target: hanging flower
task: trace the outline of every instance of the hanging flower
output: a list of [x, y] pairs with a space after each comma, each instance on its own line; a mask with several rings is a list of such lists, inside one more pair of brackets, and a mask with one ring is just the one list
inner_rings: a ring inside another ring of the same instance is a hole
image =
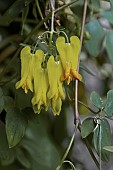
[[33, 67], [34, 67], [33, 71], [34, 87], [34, 94], [32, 99], [32, 103], [33, 107], [35, 113], [40, 113], [41, 110], [44, 106], [44, 108], [47, 112], [48, 109], [49, 101], [47, 98], [47, 92], [49, 84], [48, 83], [47, 69], [42, 68], [42, 63], [44, 60], [44, 54], [42, 50], [37, 50], [33, 58]]
[[65, 43], [65, 38], [63, 37], [58, 37], [56, 41], [56, 46], [59, 53], [59, 56], [64, 70], [64, 74], [61, 77], [61, 81], [67, 80], [67, 84], [69, 84], [73, 77], [81, 81], [82, 80], [82, 76], [77, 72], [78, 63], [78, 59], [80, 51], [80, 41], [78, 37], [76, 36], [72, 36], [70, 39], [70, 43]]
[[50, 56], [47, 62], [47, 68], [43, 68], [44, 58], [45, 60], [44, 52], [41, 50], [37, 50], [34, 55], [33, 53], [32, 55], [31, 50], [29, 46], [24, 47], [21, 52], [20, 56], [21, 60], [21, 80], [16, 83], [16, 89], [20, 88], [21, 86], [24, 90], [26, 94], [27, 93], [29, 88], [33, 93], [33, 97], [31, 103], [32, 101], [33, 108], [35, 113], [40, 113], [41, 109], [43, 108], [47, 111], [50, 106], [54, 115], [59, 115], [61, 111], [62, 104], [62, 100], [66, 99], [65, 98], [65, 94], [63, 88], [63, 81], [66, 80], [68, 85], [69, 84], [73, 77], [81, 81], [82, 77], [77, 71], [78, 63], [78, 58], [80, 50], [80, 41], [77, 36], [72, 36], [70, 39], [70, 43], [65, 43], [65, 38], [63, 37], [59, 37], [56, 42], [56, 46], [59, 53], [59, 56], [60, 60], [56, 62], [54, 58], [54, 56]]
[[54, 114], [55, 115], [59, 115], [61, 110], [62, 102], [63, 99], [65, 99], [65, 95], [63, 90], [62, 83], [60, 79], [60, 78], [63, 73], [62, 67], [60, 62], [55, 62], [54, 57], [55, 56], [50, 56], [50, 57], [47, 63], [48, 78], [49, 80], [49, 90], [47, 94], [47, 96], [50, 100], [51, 98], [51, 104], [52, 110]]
[[32, 60], [33, 55], [30, 51], [30, 47], [28, 46], [27, 46], [23, 48], [20, 55], [21, 63], [21, 80], [16, 83], [16, 89], [19, 89], [21, 87], [24, 89], [25, 93], [28, 93], [28, 89], [30, 89], [33, 93], [33, 81], [32, 83], [33, 79], [32, 70], [33, 69]]

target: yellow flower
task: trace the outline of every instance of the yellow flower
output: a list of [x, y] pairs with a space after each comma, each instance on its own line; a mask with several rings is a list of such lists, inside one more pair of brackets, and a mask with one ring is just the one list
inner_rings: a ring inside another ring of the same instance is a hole
[[60, 97], [55, 98], [54, 96], [51, 100], [51, 103], [52, 111], [54, 114], [54, 116], [59, 115], [61, 111], [62, 101]]
[[32, 92], [33, 90], [33, 84], [32, 80], [33, 82], [32, 70], [33, 68], [32, 63], [32, 59], [33, 55], [30, 51], [30, 47], [28, 46], [27, 46], [23, 48], [20, 55], [21, 61], [21, 80], [16, 83], [16, 89], [19, 89], [21, 86], [24, 90], [26, 94], [28, 91], [29, 88]]
[[44, 54], [42, 50], [37, 50], [33, 58], [33, 65], [34, 69], [33, 71], [34, 87], [34, 95], [32, 99], [32, 103], [33, 107], [35, 113], [40, 113], [41, 109], [44, 107], [46, 111], [47, 111], [49, 103], [49, 100], [47, 98], [47, 92], [49, 84], [48, 85], [47, 69], [43, 69], [41, 65], [44, 60]]
[[67, 80], [67, 84], [69, 84], [73, 77], [81, 81], [82, 80], [82, 76], [77, 72], [78, 63], [78, 59], [80, 51], [80, 41], [78, 37], [76, 36], [72, 36], [70, 39], [70, 43], [65, 43], [65, 38], [63, 37], [58, 37], [56, 41], [56, 46], [59, 53], [59, 55], [64, 71], [64, 75], [62, 75], [61, 79], [62, 81]]
[[55, 115], [59, 115], [61, 110], [62, 102], [63, 99], [65, 99], [65, 95], [63, 90], [62, 83], [60, 79], [60, 78], [63, 73], [62, 67], [60, 62], [55, 62], [54, 57], [55, 56], [50, 56], [50, 57], [47, 63], [48, 78], [49, 80], [49, 90], [47, 94], [47, 96], [50, 100], [51, 98], [51, 104], [52, 110], [54, 114]]

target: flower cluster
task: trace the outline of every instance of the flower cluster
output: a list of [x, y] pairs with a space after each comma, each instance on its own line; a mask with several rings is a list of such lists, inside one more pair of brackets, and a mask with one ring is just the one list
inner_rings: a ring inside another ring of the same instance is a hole
[[59, 115], [61, 110], [62, 102], [65, 98], [65, 95], [63, 87], [63, 81], [66, 80], [68, 85], [69, 84], [73, 77], [81, 81], [82, 77], [81, 76], [77, 71], [78, 62], [78, 58], [80, 50], [80, 41], [78, 37], [74, 36], [73, 35], [70, 39], [70, 43], [65, 43], [65, 38], [63, 37], [58, 37], [56, 41], [56, 45], [59, 57], [59, 61], [55, 61], [55, 58], [52, 54], [49, 58], [47, 62], [47, 67], [42, 67], [43, 64], [45, 60], [45, 56], [43, 51], [41, 50], [36, 50], [35, 54], [32, 54], [29, 46], [24, 47], [21, 52], [20, 56], [21, 60], [21, 80], [16, 83], [16, 89], [19, 89], [21, 86], [24, 90], [27, 94], [29, 89], [33, 94], [32, 102], [33, 108], [35, 113], [40, 113], [41, 109], [43, 108], [47, 111], [50, 106], [54, 115]]

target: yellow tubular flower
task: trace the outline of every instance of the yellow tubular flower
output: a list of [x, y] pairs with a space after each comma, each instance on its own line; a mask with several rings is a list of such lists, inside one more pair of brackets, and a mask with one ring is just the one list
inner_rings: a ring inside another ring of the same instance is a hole
[[41, 65], [44, 60], [44, 54], [42, 50], [37, 50], [33, 58], [33, 64], [34, 68], [33, 72], [34, 86], [34, 95], [32, 99], [32, 103], [33, 107], [35, 113], [40, 113], [40, 112], [42, 108], [43, 106], [47, 112], [49, 102], [47, 98], [47, 92], [49, 84], [48, 83], [47, 73], [47, 69], [43, 69]]
[[80, 50], [80, 41], [78, 37], [76, 36], [72, 36], [70, 39], [70, 43], [65, 43], [65, 38], [63, 37], [58, 37], [56, 41], [56, 46], [59, 53], [60, 58], [64, 71], [64, 75], [62, 75], [61, 79], [62, 81], [67, 80], [67, 84], [69, 84], [73, 77], [81, 81], [82, 80], [82, 76], [77, 72], [78, 63], [78, 59]]
[[65, 99], [65, 95], [62, 87], [62, 83], [60, 79], [61, 75], [63, 74], [62, 67], [60, 62], [55, 62], [53, 55], [52, 57], [51, 55], [47, 63], [48, 78], [49, 80], [49, 90], [47, 95], [50, 100], [51, 98], [51, 104], [52, 110], [54, 114], [55, 115], [59, 115], [61, 110], [62, 102], [63, 99]]
[[52, 108], [52, 112], [53, 112], [55, 116], [60, 114], [61, 111], [62, 101], [60, 97], [56, 98], [57, 99], [53, 98], [52, 98], [51, 102]]
[[21, 63], [21, 80], [16, 83], [16, 89], [19, 89], [21, 86], [24, 90], [26, 94], [28, 91], [29, 88], [33, 93], [33, 85], [32, 81], [33, 81], [32, 71], [33, 67], [32, 64], [32, 60], [33, 54], [31, 54], [30, 49], [30, 48], [31, 47], [27, 46], [23, 48], [20, 55]]

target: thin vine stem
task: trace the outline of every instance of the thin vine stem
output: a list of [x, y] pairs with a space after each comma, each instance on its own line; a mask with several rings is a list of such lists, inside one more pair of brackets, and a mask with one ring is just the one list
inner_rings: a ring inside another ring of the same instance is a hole
[[[78, 104], [78, 80], [76, 80], [75, 83], [75, 124], [79, 122], [79, 126], [78, 127], [80, 131], [80, 124], [81, 124], [79, 119]], [[82, 47], [83, 40], [84, 30], [86, 18], [87, 8], [88, 3], [87, 0], [84, 0], [84, 3], [83, 16], [81, 30], [80, 39], [81, 45], [81, 49]], [[85, 144], [91, 156], [95, 163], [99, 170], [100, 166], [93, 152], [87, 139], [84, 139]], [[79, 53], [78, 67], [78, 71], [79, 71], [80, 59], [80, 55]], [[80, 51], [81, 53], [81, 50]]]
[[102, 153], [102, 146], [101, 141], [102, 143], [101, 138], [102, 140], [102, 134], [101, 125], [99, 123], [99, 161], [100, 167], [99, 165], [99, 170], [102, 170], [102, 164], [101, 159], [102, 155], [101, 151]]
[[55, 0], [49, 0], [50, 2], [51, 8], [53, 12], [55, 9]]
[[60, 170], [60, 169], [66, 158], [71, 148], [74, 141], [74, 140], [78, 126], [78, 124], [77, 124], [74, 131], [73, 135], [68, 146], [68, 147], [65, 152], [63, 156], [59, 165], [56, 169], [56, 170]]
[[98, 109], [98, 111], [95, 111], [89, 107], [89, 106], [82, 102], [78, 100], [78, 104], [79, 103], [89, 110], [90, 111], [95, 114], [99, 114], [101, 110]]
[[54, 30], [54, 10], [52, 10], [51, 25], [51, 30], [50, 35], [49, 46], [51, 46], [53, 36]]
[[[40, 6], [38, 0], [35, 0], [37, 7], [38, 10], [40, 15], [41, 19], [44, 19], [42, 12], [40, 8]], [[46, 22], [44, 22], [44, 25], [46, 29], [48, 29], [48, 25], [47, 27]]]
[[[87, 8], [88, 3], [87, 0], [84, 0], [84, 3], [83, 16], [81, 30], [80, 39], [81, 45], [81, 49], [82, 47], [83, 40], [84, 30], [86, 18]], [[75, 124], [77, 120], [78, 121], [79, 121], [79, 117], [78, 106], [78, 80], [76, 80], [75, 83]], [[78, 70], [79, 72], [80, 59], [80, 55], [79, 53], [78, 66]], [[81, 50], [80, 51], [81, 53]]]
[[63, 33], [66, 39], [66, 42], [69, 43], [69, 40], [67, 35], [64, 31], [60, 31], [60, 33]]
[[[83, 140], [90, 154], [98, 169], [100, 168], [100, 167], [99, 163], [94, 154], [91, 147], [87, 138], [84, 138]], [[81, 133], [81, 126], [79, 122], [78, 128]]]
[[97, 160], [91, 148], [88, 140], [87, 139], [86, 137], [84, 140], [84, 141], [87, 148], [92, 158], [96, 165], [99, 170], [100, 170], [100, 166], [98, 161]]
[[67, 160], [65, 160], [64, 163], [68, 163], [72, 168], [72, 170], [76, 170], [76, 169], [72, 162], [71, 162]]

